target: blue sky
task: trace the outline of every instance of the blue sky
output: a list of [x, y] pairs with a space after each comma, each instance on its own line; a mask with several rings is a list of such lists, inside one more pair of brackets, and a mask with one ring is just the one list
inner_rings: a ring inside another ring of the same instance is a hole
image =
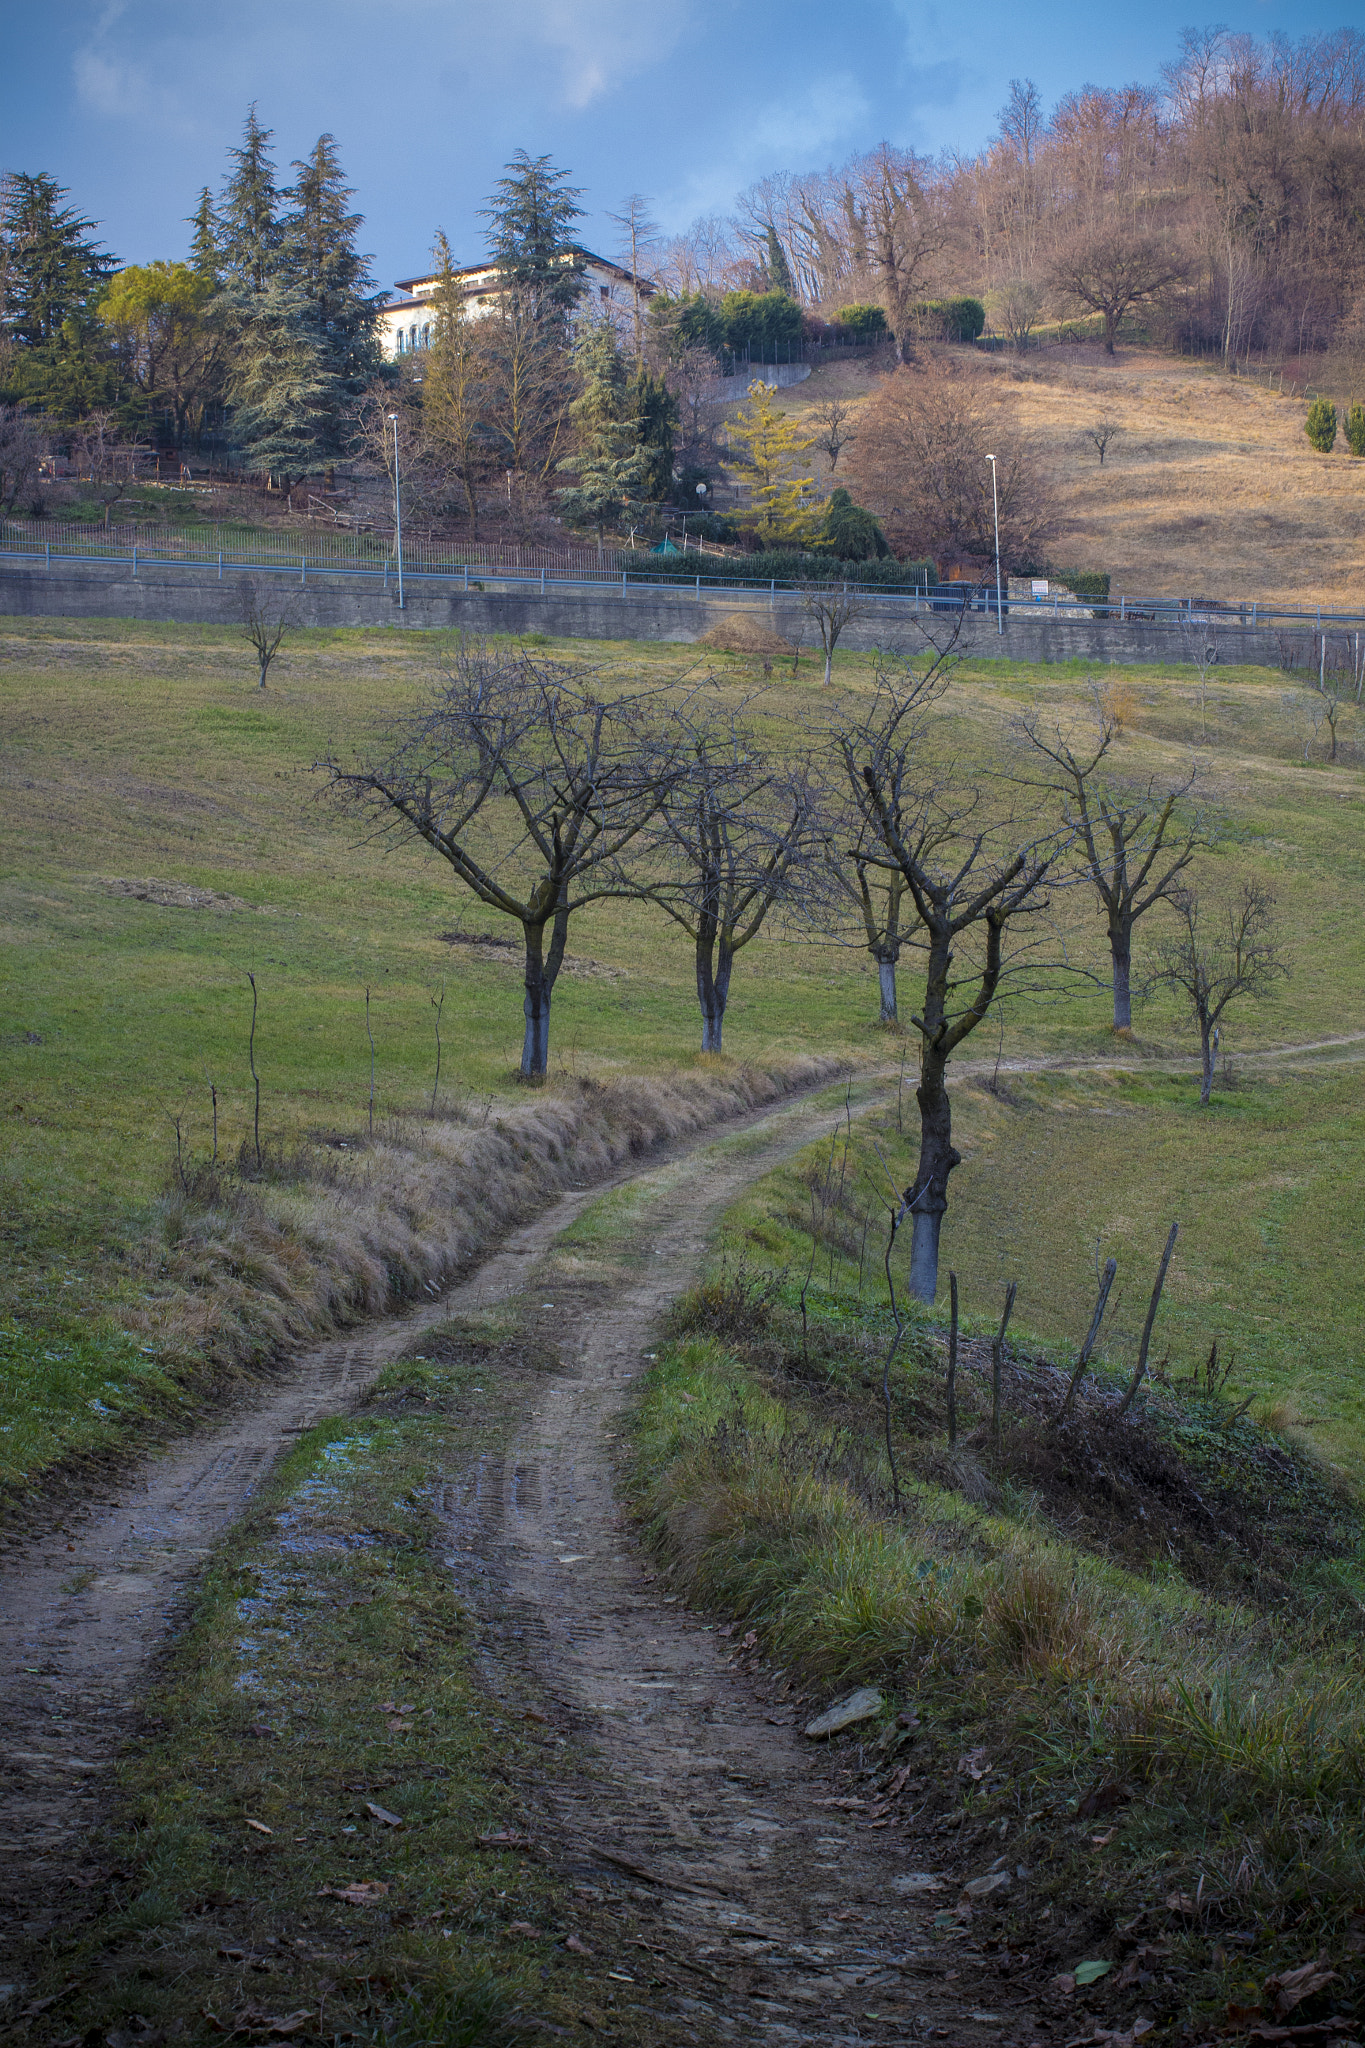
[[[426, 265], [435, 227], [444, 226], [461, 261], [482, 253], [478, 208], [512, 151], [549, 152], [585, 189], [585, 240], [610, 253], [616, 235], [603, 219], [633, 189], [648, 194], [664, 227], [678, 229], [699, 212], [728, 210], [735, 191], [769, 170], [817, 168], [885, 138], [920, 150], [975, 149], [989, 136], [1013, 75], [1033, 77], [1048, 103], [1082, 83], [1154, 82], [1192, 16], [1190, 0], [1103, 7], [1089, 0], [951, 5], [938, 0], [483, 0], [219, 0], [49, 0], [0, 0], [0, 168], [54, 173], [124, 262], [185, 253], [188, 215], [201, 185], [217, 185], [251, 99], [274, 134], [282, 167], [326, 129], [335, 134], [367, 224], [363, 242], [384, 285]], [[1263, 35], [1361, 26], [1365, 0], [1232, 0], [1227, 24]]]

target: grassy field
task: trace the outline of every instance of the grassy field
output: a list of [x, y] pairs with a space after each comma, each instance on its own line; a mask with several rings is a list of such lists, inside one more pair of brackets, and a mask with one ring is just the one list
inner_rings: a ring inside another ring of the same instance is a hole
[[[442, 658], [436, 635], [298, 633], [260, 695], [241, 641], [222, 629], [7, 620], [0, 641], [6, 795], [0, 913], [5, 943], [3, 1262], [9, 1402], [31, 1410], [39, 1386], [53, 1399], [49, 1448], [22, 1469], [101, 1440], [116, 1413], [175, 1409], [175, 1380], [145, 1331], [162, 1278], [144, 1250], [181, 1230], [175, 1119], [187, 1174], [204, 1167], [212, 1147], [211, 1087], [217, 1087], [219, 1158], [234, 1161], [251, 1130], [249, 970], [260, 986], [256, 1052], [267, 1146], [366, 1149], [368, 1110], [367, 986], [375, 1041], [377, 1132], [431, 1100], [434, 995], [446, 985], [440, 1115], [472, 1121], [515, 1099], [521, 982], [515, 950], [448, 942], [450, 931], [501, 935], [432, 857], [380, 847], [319, 801], [312, 762], [329, 747], [360, 747], [410, 702]], [[1351, 1462], [1360, 1299], [1345, 1231], [1361, 1153], [1351, 1067], [1270, 1075], [1244, 1056], [1258, 1048], [1365, 1031], [1361, 776], [1351, 740], [1340, 763], [1307, 760], [1278, 676], [1226, 670], [1203, 707], [1189, 675], [1125, 671], [1127, 732], [1119, 765], [1135, 779], [1201, 762], [1201, 787], [1226, 820], [1208, 871], [1219, 885], [1255, 871], [1278, 891], [1293, 974], [1270, 1002], [1236, 1016], [1229, 1033], [1244, 1085], [1201, 1117], [1186, 1078], [1018, 1082], [1019, 1105], [963, 1094], [967, 1162], [956, 1177], [948, 1249], [984, 1306], [1007, 1271], [1024, 1281], [1021, 1311], [1042, 1335], [1074, 1329], [1099, 1234], [1140, 1264], [1172, 1213], [1186, 1224], [1173, 1294], [1193, 1345], [1214, 1325], [1227, 1330], [1259, 1394], [1294, 1401]], [[698, 1023], [688, 947], [665, 920], [632, 906], [602, 906], [576, 923], [555, 1003], [551, 1066], [563, 1082], [695, 1063]], [[757, 1060], [812, 1049], [894, 1062], [900, 1048], [875, 1026], [875, 981], [862, 952], [774, 931], [739, 961], [727, 1025], [728, 1053]], [[1010, 760], [1010, 720], [1031, 706], [1068, 719], [1085, 711], [1086, 672], [980, 663], [958, 672], [935, 746], [962, 765]], [[1103, 991], [1073, 985], [1066, 995], [1022, 995], [1005, 1010], [1004, 1059], [1113, 1060]], [[597, 644], [574, 650], [618, 679], [682, 677], [696, 659], [687, 648]], [[809, 737], [822, 700], [816, 669], [773, 676], [765, 713], [775, 737]], [[1188, 1029], [1165, 1002], [1151, 1002], [1124, 1057], [1141, 1066], [1192, 1050]], [[1099, 966], [1097, 920], [1075, 890], [1057, 900], [1073, 959]], [[755, 686], [752, 664], [717, 656], [720, 689], [734, 697]], [[836, 680], [855, 692], [871, 683], [870, 660], [843, 657]]]
[[[1093, 343], [1037, 349], [1016, 365], [1008, 357], [949, 351], [972, 376], [987, 416], [1006, 419], [1035, 442], [1053, 490], [1060, 526], [1050, 554], [1060, 566], [1110, 571], [1115, 598], [1121, 592], [1348, 609], [1360, 605], [1365, 576], [1361, 521], [1365, 464], [1351, 458], [1341, 434], [1331, 455], [1316, 454], [1305, 437], [1306, 400], [1148, 349], [1121, 348], [1112, 361]], [[783, 408], [803, 417], [831, 395], [845, 396], [855, 415], [881, 375], [860, 364], [833, 364], [779, 397]], [[1102, 467], [1084, 429], [1106, 416], [1120, 427]]]

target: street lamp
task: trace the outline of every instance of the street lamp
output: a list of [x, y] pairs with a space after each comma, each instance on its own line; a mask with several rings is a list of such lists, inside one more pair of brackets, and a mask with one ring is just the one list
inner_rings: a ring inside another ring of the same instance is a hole
[[397, 565], [398, 573], [398, 608], [405, 608], [404, 594], [401, 521], [401, 499], [399, 461], [398, 417], [397, 413], [390, 413], [388, 417], [393, 426], [395, 514]]
[[986, 458], [992, 467], [992, 477], [997, 601], [997, 625], [999, 634], [1003, 636], [1002, 596], [1001, 581], [998, 503], [998, 483], [997, 458], [992, 454], [987, 454]]

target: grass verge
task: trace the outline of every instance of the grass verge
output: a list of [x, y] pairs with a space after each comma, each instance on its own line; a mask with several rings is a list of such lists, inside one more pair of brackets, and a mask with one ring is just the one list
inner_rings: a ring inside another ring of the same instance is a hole
[[[892, 1435], [902, 1497], [896, 1513], [884, 1443], [880, 1377], [894, 1327], [867, 1255], [859, 1288], [857, 1204], [819, 1199], [832, 1180], [828, 1143], [751, 1189], [730, 1216], [719, 1268], [676, 1312], [674, 1335], [647, 1380], [635, 1420], [633, 1488], [646, 1533], [680, 1593], [746, 1631], [744, 1645], [814, 1696], [861, 1683], [885, 1688], [880, 1726], [851, 1737], [849, 1793], [890, 1825], [912, 1828], [911, 1854], [939, 1859], [938, 1882], [960, 1894], [941, 1922], [1021, 1953], [1055, 2010], [1114, 2029], [1145, 2019], [1231, 2040], [1258, 2022], [1314, 2024], [1353, 2012], [1365, 1979], [1365, 1863], [1357, 1819], [1364, 1790], [1365, 1535], [1357, 1505], [1304, 1448], [1250, 1419], [1213, 1379], [1169, 1374], [1116, 1419], [1121, 1370], [1102, 1366], [1067, 1429], [1056, 1426], [1068, 1365], [1023, 1343], [1007, 1350], [1000, 1449], [990, 1422], [990, 1338], [984, 1317], [964, 1329], [958, 1444], [945, 1444], [942, 1327], [916, 1314], [891, 1366]], [[1322, 1955], [1326, 1964], [1285, 1988], [1282, 1976]], [[1316, 2038], [1345, 2038], [1345, 2020]]]

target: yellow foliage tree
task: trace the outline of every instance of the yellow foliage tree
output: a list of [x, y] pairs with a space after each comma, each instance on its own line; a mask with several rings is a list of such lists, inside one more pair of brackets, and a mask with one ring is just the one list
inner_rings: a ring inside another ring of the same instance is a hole
[[749, 387], [746, 409], [730, 424], [730, 440], [740, 448], [739, 464], [753, 486], [751, 501], [759, 533], [771, 540], [808, 538], [819, 521], [819, 508], [807, 502], [807, 495], [814, 490], [814, 479], [791, 474], [797, 459], [815, 444], [801, 433], [796, 422], [777, 408], [772, 387], [757, 379]]

